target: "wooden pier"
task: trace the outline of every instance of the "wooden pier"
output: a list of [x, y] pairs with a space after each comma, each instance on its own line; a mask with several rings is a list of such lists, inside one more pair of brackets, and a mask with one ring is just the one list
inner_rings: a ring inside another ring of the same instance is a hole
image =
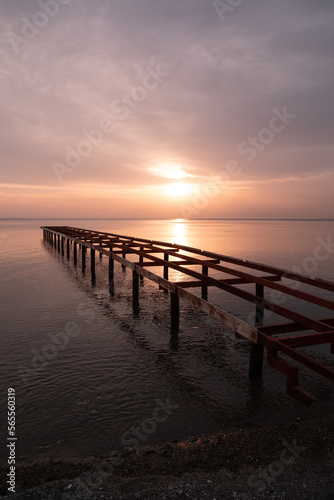
[[[315, 319], [297, 312], [265, 298], [265, 290], [275, 290], [283, 297], [295, 297], [307, 304], [317, 305], [330, 311], [334, 311], [334, 301], [313, 294], [318, 290], [334, 291], [334, 282], [314, 278], [282, 269], [182, 245], [66, 226], [42, 226], [44, 239], [64, 257], [66, 244], [66, 257], [70, 260], [71, 248], [75, 265], [80, 249], [82, 272], [86, 270], [86, 251], [90, 248], [90, 265], [92, 280], [95, 284], [95, 266], [96, 252], [109, 258], [109, 293], [114, 294], [114, 263], [118, 262], [124, 271], [128, 267], [132, 272], [132, 293], [134, 309], [139, 305], [139, 279], [147, 278], [170, 293], [171, 319], [171, 335], [177, 335], [180, 315], [179, 298], [184, 299], [200, 310], [208, 314], [250, 341], [250, 356], [249, 373], [250, 377], [262, 377], [264, 349], [266, 349], [267, 363], [286, 375], [286, 392], [304, 405], [310, 405], [316, 398], [301, 388], [298, 382], [299, 368], [296, 363], [301, 364], [328, 379], [334, 382], [334, 371], [301, 352], [299, 348], [324, 344], [330, 344], [330, 353], [334, 355], [334, 313], [328, 313], [329, 317]], [[208, 287], [224, 291], [254, 304], [256, 309], [255, 326], [247, 323], [209, 302], [208, 297]], [[284, 318], [284, 323], [263, 325], [264, 311], [266, 309]], [[168, 279], [170, 269], [178, 271], [183, 279], [173, 282]], [[298, 290], [299, 283], [308, 285], [313, 293]], [[223, 277], [218, 279], [209, 275], [210, 270], [218, 271]], [[148, 269], [163, 267], [163, 277]], [[188, 290], [201, 287], [201, 298]], [[238, 285], [249, 285], [253, 287], [253, 292], [238, 287]], [[283, 279], [287, 279], [289, 284], [278, 283]], [[127, 255], [131, 256], [135, 261], [127, 260]], [[251, 274], [251, 270], [265, 274]]]

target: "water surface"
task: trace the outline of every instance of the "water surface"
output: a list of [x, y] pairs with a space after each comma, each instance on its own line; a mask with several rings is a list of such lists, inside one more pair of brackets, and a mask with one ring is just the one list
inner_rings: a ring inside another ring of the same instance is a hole
[[[145, 443], [150, 444], [223, 430], [280, 421], [299, 415], [305, 417], [319, 414], [333, 405], [333, 388], [330, 383], [306, 370], [301, 371], [301, 385], [321, 399], [310, 408], [305, 408], [285, 394], [285, 376], [265, 365], [262, 381], [251, 381], [248, 377], [249, 342], [238, 338], [214, 320], [182, 301], [179, 343], [171, 342], [169, 327], [169, 296], [146, 279], [140, 286], [140, 311], [133, 314], [131, 297], [132, 277], [116, 264], [115, 295], [112, 299], [108, 294], [107, 259], [96, 260], [96, 285], [92, 286], [89, 268], [84, 276], [79, 262], [75, 268], [72, 256], [69, 262], [42, 240], [41, 225], [67, 225], [183, 244], [289, 269], [311, 266], [320, 237], [325, 241], [334, 234], [334, 221], [235, 221], [213, 220], [186, 221], [164, 220], [2, 220], [0, 224], [1, 320], [1, 393], [6, 394], [8, 386], [16, 389], [18, 406], [17, 417], [18, 454], [31, 459], [41, 456], [60, 457], [82, 457], [95, 454], [109, 454], [111, 450], [123, 448], [122, 437], [131, 427], [151, 418], [159, 400], [165, 402], [167, 397], [175, 407], [166, 421], [158, 423], [154, 432], [146, 435]], [[252, 306], [226, 294], [209, 292], [209, 299], [223, 308], [246, 320], [252, 313]], [[315, 276], [334, 280], [333, 252], [316, 262]], [[328, 346], [323, 346], [316, 353], [317, 358], [334, 368], [333, 358], [328, 354]], [[42, 352], [51, 358], [44, 367], [37, 363]], [[66, 344], [65, 332], [75, 324], [75, 333]], [[306, 313], [320, 318], [324, 312], [315, 307]], [[295, 298], [289, 304], [305, 312]], [[333, 299], [333, 294], [320, 290], [321, 295]], [[170, 279], [178, 279], [178, 272], [170, 273]], [[280, 319], [273, 315], [266, 322], [275, 322]], [[57, 338], [59, 348], [51, 350]], [[1, 457], [6, 458], [7, 452], [2, 448]], [[40, 369], [31, 371], [34, 362]]]

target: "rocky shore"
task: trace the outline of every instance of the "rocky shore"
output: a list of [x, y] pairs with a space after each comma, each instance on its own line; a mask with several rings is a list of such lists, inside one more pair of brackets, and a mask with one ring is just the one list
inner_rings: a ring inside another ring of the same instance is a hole
[[113, 499], [117, 500], [144, 499], [160, 499], [164, 500], [181, 499], [199, 500], [204, 499], [226, 499], [249, 500], [254, 499], [317, 500], [334, 498], [334, 412], [319, 418], [307, 420], [299, 418], [282, 426], [274, 425], [263, 426], [249, 430], [241, 429], [227, 434], [221, 433], [210, 436], [197, 436], [181, 442], [175, 441], [128, 451], [120, 456], [109, 457], [95, 456], [83, 460], [51, 461], [31, 464], [25, 463], [18, 464], [16, 478], [16, 493], [8, 493], [6, 482], [7, 469], [2, 467], [1, 499], [10, 500], [78, 500]]

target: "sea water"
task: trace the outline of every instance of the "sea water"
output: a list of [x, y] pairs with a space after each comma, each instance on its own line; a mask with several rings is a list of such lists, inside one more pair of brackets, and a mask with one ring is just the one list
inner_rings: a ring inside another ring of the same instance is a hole
[[[115, 296], [110, 298], [108, 287], [108, 260], [96, 258], [96, 283], [92, 284], [89, 267], [84, 275], [80, 265], [74, 266], [72, 251], [69, 261], [42, 239], [41, 225], [66, 225], [182, 244], [291, 270], [296, 270], [334, 281], [334, 253], [329, 246], [319, 251], [319, 242], [334, 241], [334, 221], [169, 220], [119, 219], [4, 220], [0, 222], [1, 394], [4, 402], [9, 386], [16, 390], [17, 455], [29, 460], [41, 457], [82, 457], [111, 452], [137, 443], [147, 445], [270, 422], [281, 422], [295, 416], [314, 416], [333, 406], [333, 384], [310, 371], [301, 369], [301, 386], [320, 399], [308, 409], [285, 394], [285, 375], [265, 364], [261, 381], [248, 379], [249, 342], [236, 336], [212, 318], [181, 301], [179, 342], [171, 341], [168, 294], [146, 279], [140, 283], [140, 308], [135, 314], [132, 307], [132, 275], [115, 262]], [[230, 295], [209, 289], [209, 300], [246, 321], [252, 316], [254, 306]], [[324, 318], [324, 312], [316, 306], [310, 307], [291, 297], [285, 305], [313, 317]], [[334, 368], [328, 345], [315, 348], [316, 359]], [[265, 318], [266, 324], [288, 321], [273, 315]], [[333, 293], [318, 289], [318, 295], [333, 300]], [[178, 281], [180, 272], [170, 270], [170, 280]], [[2, 431], [6, 437], [6, 414], [2, 412]], [[0, 457], [6, 460], [7, 449], [3, 444]], [[200, 289], [191, 289], [193, 293], [200, 294]]]

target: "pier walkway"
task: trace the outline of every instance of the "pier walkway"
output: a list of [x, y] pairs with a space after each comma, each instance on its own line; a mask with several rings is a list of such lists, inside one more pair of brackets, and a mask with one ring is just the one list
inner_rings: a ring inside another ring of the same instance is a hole
[[[139, 305], [139, 280], [145, 278], [149, 279], [170, 293], [171, 315], [171, 335], [177, 335], [180, 315], [179, 299], [186, 300], [196, 308], [208, 314], [250, 341], [250, 355], [249, 376], [254, 377], [262, 377], [264, 349], [266, 349], [267, 363], [285, 374], [287, 382], [286, 393], [307, 406], [317, 399], [301, 388], [298, 383], [299, 365], [303, 365], [313, 371], [334, 382], [334, 370], [330, 369], [299, 350], [300, 348], [322, 344], [330, 344], [330, 352], [334, 355], [334, 312], [328, 313], [324, 318], [316, 319], [281, 305], [290, 297], [294, 297], [306, 304], [316, 305], [327, 310], [334, 311], [334, 301], [321, 297], [321, 289], [334, 293], [334, 282], [315, 278], [274, 267], [182, 245], [66, 226], [42, 226], [44, 240], [69, 259], [72, 253], [75, 264], [80, 257], [83, 273], [86, 269], [87, 249], [90, 248], [90, 265], [92, 280], [95, 281], [95, 264], [96, 252], [109, 258], [109, 290], [112, 295], [114, 291], [114, 263], [118, 262], [124, 269], [129, 268], [132, 272], [132, 296], [134, 307]], [[251, 325], [210, 302], [207, 297], [209, 288], [224, 291], [254, 304], [256, 312], [255, 325]], [[283, 322], [264, 325], [264, 309], [271, 311], [283, 318]], [[269, 290], [275, 290], [280, 299], [275, 301], [266, 297]], [[169, 270], [177, 270], [179, 278], [175, 281], [169, 280]], [[195, 288], [201, 288], [201, 297], [190, 291]], [[240, 288], [239, 285], [250, 285], [251, 289]], [[215, 277], [209, 275], [210, 270], [215, 272]], [[153, 271], [163, 269], [160, 275]]]

